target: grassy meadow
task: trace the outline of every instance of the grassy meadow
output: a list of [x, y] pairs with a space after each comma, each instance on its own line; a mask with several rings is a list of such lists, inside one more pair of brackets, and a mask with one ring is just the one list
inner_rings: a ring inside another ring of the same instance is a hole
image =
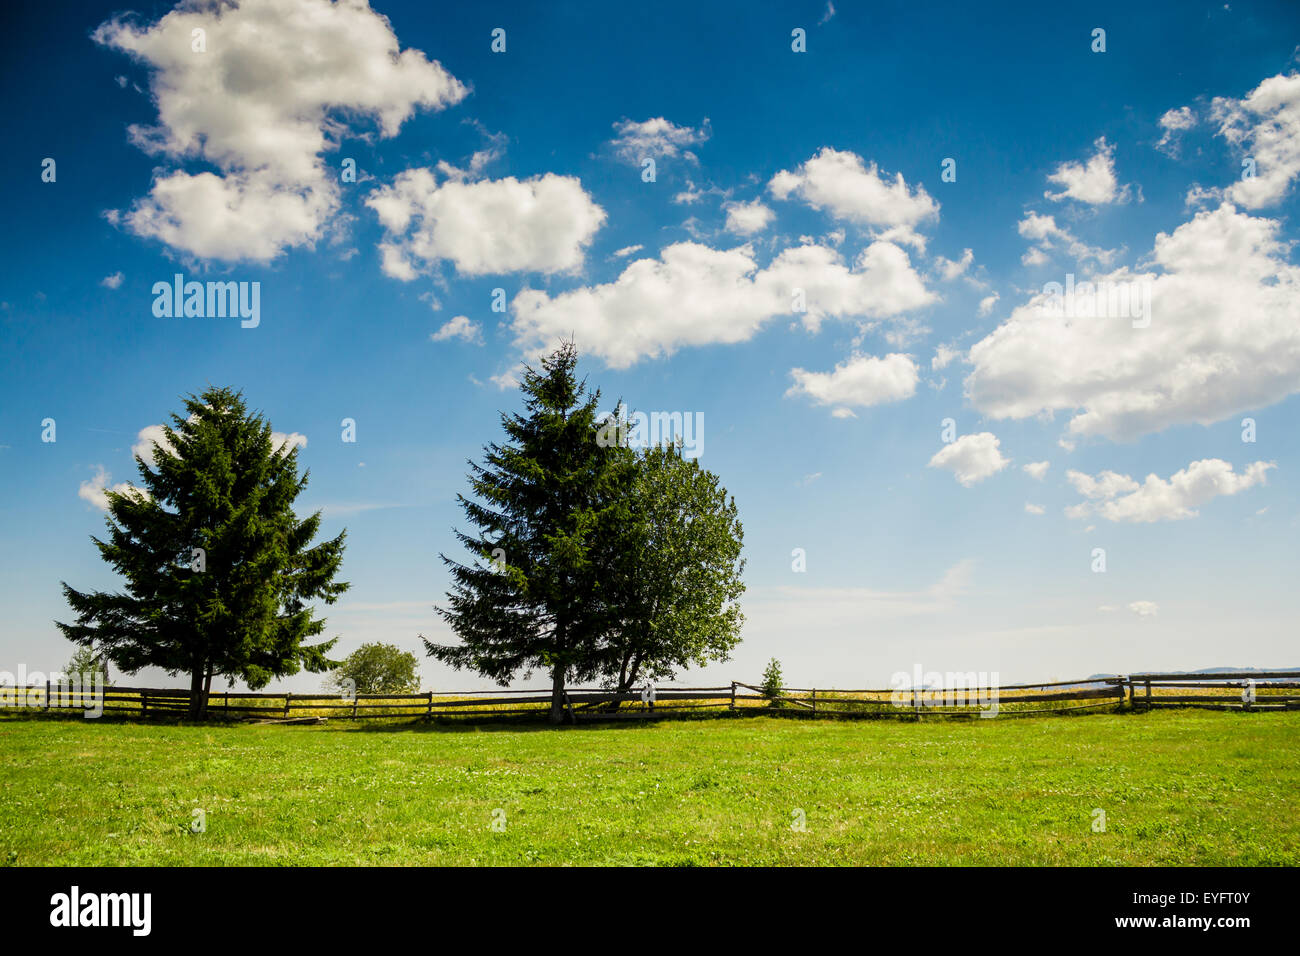
[[[313, 726], [158, 723], [14, 715], [0, 716], [0, 863], [11, 865], [458, 865], [539, 864], [1150, 865], [1298, 865], [1300, 857], [1300, 713], [1252, 714], [1177, 710], [1014, 720], [835, 721], [748, 717], [564, 727], [335, 721]], [[191, 832], [196, 808], [205, 815], [205, 832]], [[1105, 811], [1105, 832], [1093, 832], [1096, 809]]]

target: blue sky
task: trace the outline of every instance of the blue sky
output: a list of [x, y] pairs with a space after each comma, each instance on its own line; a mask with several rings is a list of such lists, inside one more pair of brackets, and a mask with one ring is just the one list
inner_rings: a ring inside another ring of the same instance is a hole
[[[736, 497], [746, 532], [746, 637], [733, 661], [686, 675], [687, 682], [755, 678], [774, 655], [794, 685], [883, 686], [896, 671], [985, 671], [1024, 681], [1153, 668], [1296, 665], [1300, 272], [1293, 255], [1300, 160], [1300, 10], [1290, 3], [1006, 4], [996, 13], [961, 4], [465, 4], [246, 0], [218, 17], [206, 6], [70, 4], [56, 17], [34, 5], [6, 12], [3, 65], [7, 108], [0, 306], [0, 602], [0, 669], [52, 670], [72, 652], [51, 622], [69, 617], [58, 586], [114, 587], [88, 538], [104, 529], [96, 489], [132, 480], [138, 435], [208, 383], [235, 386], [301, 449], [312, 479], [303, 506], [325, 508], [324, 534], [350, 531], [343, 576], [353, 588], [327, 616], [343, 654], [369, 639], [419, 649], [418, 634], [447, 636], [432, 608], [448, 584], [438, 553], [452, 548], [467, 460], [498, 435], [498, 410], [516, 407], [518, 363], [572, 332], [592, 383], [636, 409], [703, 414], [703, 462]], [[185, 278], [260, 283], [260, 320], [154, 316], [153, 285]], [[1148, 319], [1053, 309], [1044, 290], [1071, 277], [1149, 293]], [[426, 687], [484, 686], [425, 659]], [[306, 691], [320, 678], [303, 674], [282, 686]], [[356, 420], [356, 443], [342, 441], [342, 419]]]

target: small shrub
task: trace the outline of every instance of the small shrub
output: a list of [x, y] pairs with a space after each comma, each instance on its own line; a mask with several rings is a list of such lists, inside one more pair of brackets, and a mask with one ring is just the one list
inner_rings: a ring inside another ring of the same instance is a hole
[[771, 658], [763, 674], [762, 691], [765, 696], [769, 698], [773, 707], [780, 707], [781, 701], [774, 699], [780, 696], [783, 690], [783, 677], [780, 662], [775, 658]]

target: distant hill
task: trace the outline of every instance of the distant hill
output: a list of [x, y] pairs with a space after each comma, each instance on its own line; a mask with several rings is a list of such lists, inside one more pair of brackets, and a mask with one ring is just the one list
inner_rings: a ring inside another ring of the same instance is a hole
[[[1204, 675], [1209, 676], [1226, 673], [1265, 673], [1277, 671], [1300, 671], [1300, 666], [1287, 667], [1258, 668], [1246, 667], [1215, 667], [1189, 671], [1183, 670], [1160, 671], [1159, 673], [1174, 675]], [[1101, 681], [1108, 678], [1113, 678], [1121, 675], [1105, 673], [1089, 675], [1087, 681]], [[1157, 673], [1153, 671], [1149, 673]]]

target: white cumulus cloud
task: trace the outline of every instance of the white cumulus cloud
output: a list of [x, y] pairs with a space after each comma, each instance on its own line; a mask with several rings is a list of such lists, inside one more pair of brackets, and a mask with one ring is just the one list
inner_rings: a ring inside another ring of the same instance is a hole
[[[150, 91], [159, 115], [157, 125], [129, 127], [131, 141], [146, 152], [177, 164], [198, 160], [219, 170], [194, 173], [175, 168], [156, 173], [151, 191], [127, 212], [112, 216], [132, 231], [203, 259], [269, 261], [289, 248], [313, 245], [339, 208], [338, 171], [327, 167], [322, 154], [335, 151], [343, 138], [367, 133], [351, 125], [372, 121], [381, 137], [392, 137], [417, 108], [441, 109], [460, 101], [468, 91], [454, 76], [416, 49], [402, 50], [387, 18], [371, 10], [364, 0], [243, 0], [236, 4], [182, 4], [150, 26], [120, 17], [104, 22], [92, 35], [99, 44], [125, 53], [151, 69]], [[192, 31], [204, 30], [204, 51], [193, 50]]]
[[931, 458], [927, 466], [949, 470], [964, 487], [968, 487], [1004, 469], [1011, 462], [1000, 452], [1000, 440], [990, 431], [962, 436], [947, 444]]
[[883, 357], [856, 355], [839, 364], [830, 372], [812, 372], [799, 368], [792, 369], [790, 373], [795, 382], [785, 394], [789, 397], [805, 395], [819, 405], [835, 405], [843, 408], [864, 407], [907, 399], [915, 393], [919, 375], [916, 363], [906, 354], [892, 353]]
[[1196, 116], [1190, 107], [1184, 106], [1179, 108], [1169, 110], [1161, 116], [1158, 122], [1163, 132], [1161, 138], [1156, 144], [1156, 148], [1172, 156], [1177, 156], [1179, 149], [1179, 137], [1182, 132], [1195, 126], [1197, 122]]
[[711, 132], [709, 122], [706, 117], [700, 127], [679, 126], [661, 116], [638, 122], [626, 119], [614, 123], [615, 136], [610, 144], [617, 156], [637, 166], [646, 158], [657, 159], [682, 155], [692, 161], [696, 158], [688, 148], [708, 140]]
[[615, 368], [627, 368], [643, 358], [666, 356], [685, 346], [745, 342], [776, 315], [797, 315], [807, 329], [815, 332], [824, 318], [889, 318], [935, 300], [900, 247], [884, 241], [870, 244], [849, 267], [835, 248], [809, 244], [786, 249], [764, 269], [759, 267], [750, 244], [722, 251], [696, 242], [678, 242], [663, 249], [657, 259], [645, 258], [630, 262], [613, 282], [570, 290], [553, 296], [542, 290], [524, 289], [511, 303], [516, 344], [528, 359], [550, 348], [557, 339], [572, 334], [580, 347]]
[[452, 318], [431, 335], [432, 341], [446, 341], [454, 338], [458, 338], [469, 343], [482, 343], [481, 328], [466, 316], [459, 315]]
[[1271, 405], [1300, 390], [1300, 268], [1289, 263], [1278, 221], [1253, 217], [1225, 204], [1156, 237], [1151, 262], [1154, 271], [1134, 273], [1124, 269], [1090, 278], [1101, 281], [1147, 283], [1150, 291], [1149, 326], [1137, 329], [1129, 316], [1071, 318], [1046, 293], [1033, 296], [967, 353], [972, 370], [964, 385], [974, 408], [996, 419], [1021, 419], [1061, 411], [1071, 415], [1068, 428], [1072, 436], [1099, 435], [1126, 441], [1177, 424], [1211, 424], [1244, 411]]
[[147, 497], [147, 492], [134, 486], [127, 482], [123, 482], [110, 486], [111, 474], [101, 465], [96, 465], [94, 477], [80, 483], [78, 491], [79, 498], [106, 512], [109, 506], [108, 492], [131, 493]]
[[1105, 471], [1094, 477], [1071, 469], [1066, 476], [1075, 489], [1088, 500], [1067, 509], [1068, 517], [1081, 518], [1093, 513], [1113, 522], [1147, 523], [1168, 520], [1181, 520], [1197, 516], [1196, 508], [1219, 496], [1230, 496], [1266, 482], [1266, 474], [1275, 464], [1261, 461], [1251, 464], [1241, 473], [1234, 472], [1232, 464], [1220, 459], [1204, 459], [1190, 464], [1166, 480], [1150, 473], [1141, 485], [1130, 476]]
[[782, 170], [771, 179], [768, 189], [776, 199], [784, 199], [794, 195], [816, 209], [825, 211], [835, 218], [859, 224], [873, 229], [879, 237], [906, 243], [923, 250], [925, 241], [915, 230], [923, 223], [938, 218], [939, 204], [928, 195], [923, 186], [909, 188], [900, 172], [890, 179], [882, 175], [875, 163], [866, 164], [860, 155], [825, 147], [794, 171]]
[[743, 236], [749, 236], [764, 230], [774, 217], [774, 212], [759, 199], [747, 203], [735, 202], [727, 204], [723, 207], [726, 213], [725, 229], [729, 232]]
[[1096, 151], [1085, 163], [1071, 161], [1060, 164], [1054, 172], [1048, 176], [1049, 181], [1063, 187], [1059, 193], [1045, 192], [1044, 197], [1055, 202], [1070, 199], [1092, 205], [1108, 204], [1128, 201], [1129, 187], [1120, 188], [1115, 171], [1113, 145], [1108, 144], [1103, 136], [1095, 142]]
[[460, 274], [468, 276], [535, 271], [545, 273], [571, 272], [582, 265], [588, 244], [607, 217], [603, 209], [594, 203], [577, 178], [549, 173], [521, 181], [514, 177], [469, 182], [457, 177], [438, 182], [433, 170], [415, 167], [398, 175], [391, 185], [375, 190], [365, 202], [374, 211], [388, 234], [380, 246], [384, 273], [396, 279], [411, 280], [443, 260], [451, 262]]
[[1255, 161], [1255, 176], [1248, 178], [1240, 177], [1225, 192], [1227, 200], [1251, 209], [1273, 205], [1284, 199], [1300, 170], [1300, 73], [1269, 77], [1242, 100], [1216, 97], [1211, 106], [1211, 117], [1219, 126], [1219, 134]]
[[966, 272], [973, 263], [973, 249], [966, 248], [959, 260], [951, 260], [941, 256], [936, 257], [934, 266], [944, 281], [951, 281], [959, 277]]

